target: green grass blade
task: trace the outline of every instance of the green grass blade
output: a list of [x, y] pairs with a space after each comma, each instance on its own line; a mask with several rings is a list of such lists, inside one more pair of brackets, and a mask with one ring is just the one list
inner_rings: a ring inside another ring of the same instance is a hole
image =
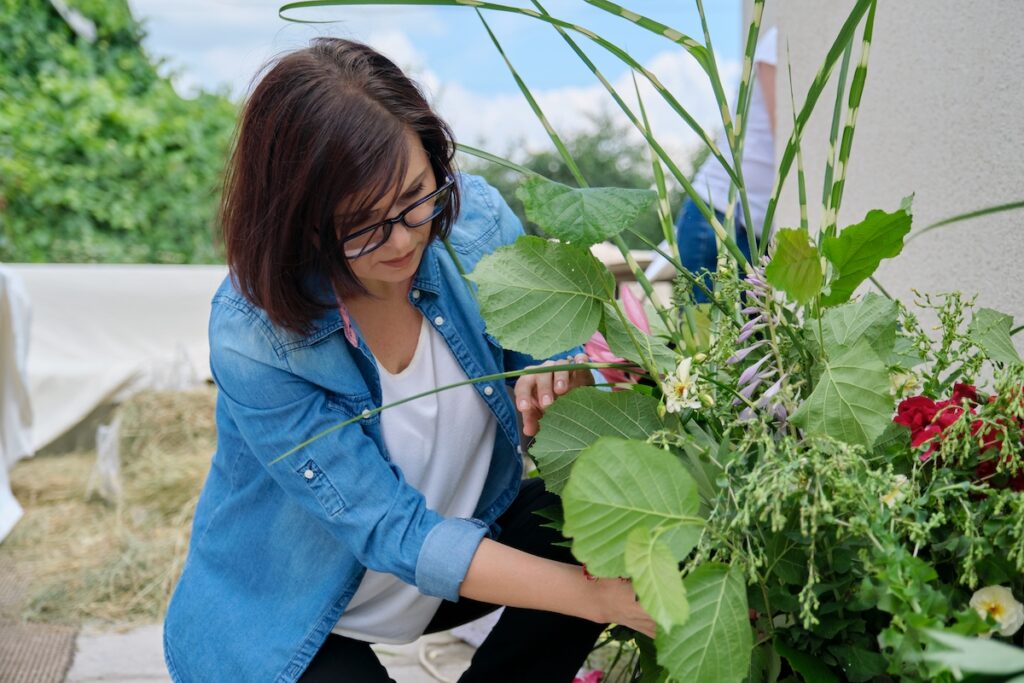
[[[746, 263], [746, 260], [732, 236], [721, 224], [714, 212], [703, 198], [694, 188], [687, 177], [657, 140], [653, 137], [629, 106], [588, 56], [562, 27], [552, 23], [555, 29], [599, 81], [633, 125], [643, 136], [653, 150], [684, 189], [687, 195], [702, 214], [709, 222], [732, 256], [740, 263]], [[542, 14], [548, 14], [538, 0], [531, 0]]]
[[801, 228], [806, 231], [809, 231], [808, 210], [808, 205], [806, 191], [805, 176], [800, 143], [801, 138], [797, 131], [795, 97], [793, 89], [791, 62], [788, 43], [787, 45], [787, 65], [789, 80], [789, 88], [793, 118], [793, 124], [796, 143], [796, 147], [798, 182], [798, 190], [800, 210], [800, 218]]
[[844, 51], [842, 61], [838, 71], [839, 75], [830, 133], [829, 144], [822, 193], [822, 205], [823, 211], [827, 212], [831, 205], [831, 191], [837, 152], [837, 144], [840, 122], [842, 114], [844, 97], [846, 93], [846, 83], [852, 50], [852, 42]]
[[860, 56], [851, 82], [848, 105], [847, 118], [843, 133], [832, 190], [829, 210], [826, 214], [825, 234], [834, 235], [836, 231], [836, 222], [841, 203], [848, 163], [863, 91], [866, 81], [868, 61], [873, 33], [873, 26], [878, 2], [872, 2], [865, 23]]
[[984, 208], [953, 216], [931, 224], [912, 234], [906, 240], [907, 244], [917, 238], [936, 229], [972, 219], [994, 214], [1015, 210], [1024, 209], [1024, 201], [1019, 201]]
[[549, 137], [580, 187], [587, 187], [588, 184], [571, 154], [561, 138], [556, 132], [529, 89], [509, 59], [500, 43], [492, 31], [489, 25], [479, 10], [475, 10], [478, 17], [483, 25], [496, 49], [501, 56], [525, 99], [526, 99], [534, 114], [545, 129]]
[[475, 147], [461, 143], [456, 143], [457, 150], [466, 154], [491, 162], [522, 174], [528, 177], [540, 174], [530, 169], [497, 155]]
[[[718, 104], [728, 144], [736, 173], [734, 180], [734, 188], [730, 188], [729, 199], [729, 207], [736, 201], [734, 191], [738, 191], [741, 207], [745, 221], [748, 244], [754, 245], [754, 228], [742, 171], [743, 140], [739, 133], [734, 127], [729, 110], [728, 100], [725, 94], [717, 68], [717, 62], [712, 58], [710, 66], [709, 77], [716, 100]], [[702, 0], [696, 0], [696, 4], [707, 46], [713, 55], [712, 41]], [[735, 234], [731, 227], [727, 230], [730, 235]]]
[[697, 41], [683, 33], [671, 27], [636, 13], [608, 0], [585, 0], [588, 4], [632, 22], [638, 26], [668, 39], [684, 48], [690, 55], [694, 57], [704, 70], [708, 72], [714, 61], [712, 51]]
[[711, 152], [734, 181], [738, 182], [735, 170], [726, 160], [714, 140], [680, 103], [670, 91], [663, 86], [657, 76], [644, 67], [623, 49], [587, 28], [535, 10], [478, 0], [301, 0], [281, 5], [278, 16], [286, 20], [301, 23], [323, 23], [319, 22], [306, 22], [290, 15], [295, 11], [317, 7], [336, 6], [380, 5], [432, 6], [462, 6], [516, 14], [533, 18], [584, 35], [647, 79], [659, 94], [709, 148]]
[[[846, 20], [837, 35], [823, 62], [811, 84], [797, 119], [797, 128], [787, 143], [780, 161], [775, 185], [769, 200], [765, 218], [765, 226], [771, 226], [784, 182], [794, 161], [796, 149], [796, 137], [802, 133], [830, 77], [832, 70], [846, 48], [852, 41], [858, 25], [870, 6], [874, 5], [874, 0], [857, 0]], [[760, 252], [764, 253], [769, 242], [767, 234], [761, 242]]]

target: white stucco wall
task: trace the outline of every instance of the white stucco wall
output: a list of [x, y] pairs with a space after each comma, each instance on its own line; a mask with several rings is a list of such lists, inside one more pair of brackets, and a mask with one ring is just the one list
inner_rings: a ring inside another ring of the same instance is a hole
[[[914, 193], [914, 224], [917, 229], [949, 216], [992, 205], [1024, 200], [1024, 0], [880, 0], [865, 92], [858, 120], [839, 226], [859, 221], [871, 208], [894, 209], [904, 195]], [[1024, 320], [1024, 209], [939, 229], [910, 243], [901, 256], [882, 265], [878, 278], [891, 293], [909, 301], [912, 287], [931, 293], [956, 289], [979, 295], [980, 303], [1014, 315], [1019, 326]], [[788, 42], [798, 108], [817, 69], [853, 3], [849, 0], [768, 0], [779, 29], [778, 120], [781, 126], [776, 155], [780, 156], [792, 121], [785, 67]], [[825, 94], [804, 136], [803, 147], [813, 228], [818, 218], [824, 163], [835, 90]], [[787, 182], [776, 227], [798, 224], [795, 164]], [[857, 63], [860, 38], [851, 59]], [[1024, 351], [1024, 333], [1015, 340]]]

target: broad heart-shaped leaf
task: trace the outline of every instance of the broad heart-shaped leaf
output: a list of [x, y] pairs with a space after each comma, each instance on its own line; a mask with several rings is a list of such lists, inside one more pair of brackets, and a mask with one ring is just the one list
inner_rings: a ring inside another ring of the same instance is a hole
[[469, 279], [479, 285], [478, 300], [488, 329], [506, 348], [544, 358], [581, 344], [591, 337], [601, 320], [602, 307], [614, 290], [614, 278], [601, 263], [586, 250], [532, 236], [522, 236], [512, 245], [502, 247], [481, 259]]
[[696, 484], [682, 464], [670, 453], [640, 441], [604, 437], [580, 453], [562, 495], [565, 517], [564, 534], [573, 539], [572, 552], [594, 576], [615, 577], [626, 574], [624, 555], [627, 536], [635, 527], [671, 527], [662, 533], [659, 540], [667, 546], [677, 560], [682, 560], [692, 550], [701, 532], [702, 520], [698, 518], [699, 502]]
[[[605, 304], [600, 330], [608, 343], [610, 350], [616, 355], [625, 359], [639, 362], [641, 358], [636, 346], [633, 342], [634, 337], [641, 347], [647, 357], [652, 357], [658, 369], [665, 372], [671, 371], [676, 367], [678, 359], [674, 351], [667, 346], [667, 341], [655, 335], [647, 335], [629, 321], [633, 337], [632, 339], [629, 334], [625, 325], [616, 313], [612, 304]], [[658, 328], [652, 325], [652, 331]]]
[[845, 442], [870, 447], [890, 423], [893, 411], [893, 399], [889, 390], [889, 379], [886, 366], [867, 342], [861, 339], [838, 358], [828, 358], [823, 364], [821, 376], [813, 391], [790, 419], [792, 423], [810, 433], [827, 435]]
[[657, 196], [653, 190], [628, 189], [609, 187], [578, 189], [534, 175], [518, 188], [516, 195], [523, 201], [527, 218], [538, 225], [548, 234], [561, 240], [585, 247], [609, 239], [635, 224], [640, 215], [652, 206]]
[[668, 669], [672, 679], [689, 683], [739, 683], [748, 675], [752, 638], [745, 582], [740, 571], [719, 563], [704, 563], [683, 580], [690, 606], [690, 617], [685, 624], [666, 631], [659, 629], [656, 639], [659, 663]]
[[906, 198], [897, 212], [889, 213], [878, 210], [870, 211], [862, 222], [847, 227], [836, 237], [824, 237], [821, 250], [834, 267], [835, 274], [830, 283], [830, 293], [822, 298], [822, 304], [828, 306], [838, 305], [848, 300], [859, 285], [874, 273], [881, 261], [899, 254], [904, 246], [904, 238], [911, 228], [910, 198]]
[[898, 306], [894, 301], [874, 293], [869, 293], [857, 302], [850, 302], [828, 310], [822, 315], [822, 334], [825, 352], [829, 357], [836, 358], [841, 356], [861, 339], [865, 340], [881, 359], [888, 359], [892, 354], [895, 346], [898, 314]]
[[968, 330], [968, 334], [972, 341], [984, 351], [990, 360], [1006, 364], [1021, 363], [1021, 358], [1014, 345], [1010, 333], [1013, 323], [1013, 317], [990, 308], [981, 308], [975, 312]]
[[610, 392], [591, 387], [582, 387], [573, 390], [552, 404], [541, 419], [541, 429], [534, 444], [530, 447], [530, 456], [536, 462], [548, 490], [560, 495], [569, 477], [571, 467], [580, 452], [604, 436], [615, 436], [627, 439], [645, 440], [652, 432], [662, 428], [664, 424], [657, 411], [658, 401], [650, 396], [632, 391]]
[[628, 534], [625, 549], [625, 559], [626, 569], [641, 604], [659, 626], [666, 630], [684, 624], [689, 616], [689, 605], [677, 562], [669, 548], [658, 540], [658, 534], [645, 527], [636, 527]]
[[771, 260], [765, 270], [765, 275], [769, 283], [783, 291], [793, 300], [800, 304], [805, 304], [820, 292], [823, 282], [823, 274], [820, 257], [806, 229], [780, 229], [775, 236], [775, 250]]

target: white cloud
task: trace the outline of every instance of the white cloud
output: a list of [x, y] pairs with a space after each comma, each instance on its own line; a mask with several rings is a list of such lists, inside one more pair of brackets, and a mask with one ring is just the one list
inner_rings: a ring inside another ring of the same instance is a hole
[[[160, 0], [130, 0], [135, 15], [146, 20], [151, 34], [146, 46], [156, 55], [169, 55], [168, 68], [177, 73], [174, 84], [183, 93], [226, 84], [236, 97], [244, 95], [254, 75], [264, 63], [278, 53], [304, 46], [314, 35], [341, 35], [365, 41], [391, 58], [425, 87], [442, 115], [451, 123], [458, 139], [515, 157], [530, 151], [551, 148], [547, 134], [518, 90], [494, 94], [479, 93], [434, 72], [409, 35], [445, 34], [444, 21], [430, 8], [407, 8], [400, 13], [385, 7], [327, 8], [319, 14], [301, 14], [302, 18], [345, 18], [343, 22], [310, 25], [284, 22], [277, 17], [278, 0], [179, 0], [171, 4]], [[706, 75], [692, 58], [680, 49], [667, 49], [648, 60], [645, 65], [711, 135], [720, 127], [718, 109]], [[594, 85], [558, 87], [533, 92], [559, 134], [570, 135], [592, 126], [590, 116], [606, 110], [623, 123], [628, 121], [595, 78]], [[640, 79], [640, 88], [656, 138], [677, 158], [687, 159], [697, 144], [697, 137], [645, 80]], [[633, 83], [628, 70], [613, 78], [613, 85], [636, 112]], [[721, 66], [727, 92], [732, 93], [739, 73], [739, 63], [728, 63]], [[633, 138], [642, 145], [639, 132]]]
[[[434, 75], [431, 84], [439, 111], [450, 121], [458, 137], [469, 144], [483, 145], [498, 153], [510, 152], [514, 157], [551, 146], [547, 134], [520, 93], [516, 91], [495, 96], [472, 92], [455, 83], [441, 84]], [[680, 50], [659, 53], [645, 65], [674, 96], [685, 109], [713, 136], [720, 127], [719, 110], [706, 75], [694, 60]], [[565, 87], [533, 92], [543, 112], [561, 136], [585, 130], [592, 125], [589, 115], [608, 110], [617, 122], [629, 123], [601, 84], [584, 87]], [[699, 138], [645, 79], [638, 77], [641, 92], [655, 138], [677, 158], [688, 158]], [[613, 86], [639, 116], [632, 79], [628, 72], [614, 80]], [[726, 64], [721, 67], [726, 90], [731, 92], [738, 77], [739, 64]], [[639, 132], [635, 132], [634, 138], [639, 145], [644, 141]], [[511, 151], [508, 146], [520, 142], [523, 148]]]

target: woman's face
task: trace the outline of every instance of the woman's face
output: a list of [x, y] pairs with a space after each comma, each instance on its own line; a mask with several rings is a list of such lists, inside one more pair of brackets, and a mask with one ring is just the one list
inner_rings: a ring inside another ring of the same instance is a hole
[[[349, 266], [352, 272], [371, 293], [386, 292], [392, 285], [409, 283], [417, 270], [424, 251], [430, 240], [432, 221], [412, 229], [400, 221], [392, 226], [389, 239], [380, 247], [370, 252], [349, 260]], [[361, 229], [397, 215], [407, 207], [436, 189], [436, 180], [427, 155], [418, 137], [411, 133], [407, 137], [409, 166], [393, 205], [389, 196], [374, 208], [374, 215], [362, 224], [352, 227], [347, 234], [352, 234]]]

